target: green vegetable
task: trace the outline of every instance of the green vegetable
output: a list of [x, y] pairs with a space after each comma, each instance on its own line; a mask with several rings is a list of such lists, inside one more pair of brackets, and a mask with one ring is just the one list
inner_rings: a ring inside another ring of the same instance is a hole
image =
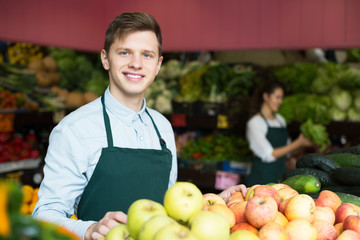
[[360, 156], [360, 144], [357, 145], [349, 147], [341, 148], [335, 150], [328, 153], [327, 155], [339, 153], [350, 153], [359, 154]]
[[314, 168], [322, 170], [329, 173], [333, 172], [333, 171], [339, 167], [339, 165], [337, 164], [329, 158], [325, 154], [317, 153], [311, 153], [305, 155], [299, 159], [297, 160], [296, 165], [297, 168]]
[[327, 154], [326, 156], [334, 162], [338, 164], [340, 166], [355, 167], [359, 167], [360, 169], [360, 156], [359, 154], [349, 153], [335, 153], [331, 154]]
[[302, 133], [303, 133], [305, 137], [311, 139], [315, 144], [320, 145], [320, 151], [324, 151], [326, 148], [329, 143], [330, 145], [330, 140], [328, 136], [328, 134], [324, 125], [320, 124], [316, 124], [310, 119], [308, 119], [305, 123], [301, 124], [300, 129]]
[[352, 194], [340, 192], [335, 192], [339, 197], [340, 198], [342, 203], [351, 203], [355, 205], [360, 207], [360, 197]]
[[360, 122], [360, 111], [359, 111], [353, 107], [352, 107], [348, 109], [347, 113], [347, 117], [349, 121], [354, 122]]
[[352, 97], [349, 91], [341, 89], [337, 87], [335, 87], [331, 90], [330, 95], [330, 97], [334, 105], [339, 109], [343, 111], [346, 111], [350, 106], [352, 102]]
[[290, 177], [282, 182], [284, 184], [288, 185], [300, 193], [315, 193], [320, 191], [321, 187], [321, 182], [315, 177], [311, 175], [303, 174], [299, 174], [301, 175], [297, 175]]
[[346, 185], [352, 186], [356, 186], [360, 185], [360, 168], [354, 167], [340, 167], [336, 169], [332, 172], [334, 179], [341, 184]]
[[331, 119], [334, 121], [345, 121], [347, 118], [347, 112], [341, 110], [334, 106], [330, 109]]
[[322, 187], [326, 187], [331, 186], [338, 185], [338, 184], [335, 180], [330, 173], [325, 172], [325, 171], [313, 168], [294, 168], [296, 169], [287, 170], [282, 176], [280, 180], [281, 181], [283, 181], [290, 177], [297, 175], [308, 174], [306, 175], [311, 175], [317, 178], [320, 182]]

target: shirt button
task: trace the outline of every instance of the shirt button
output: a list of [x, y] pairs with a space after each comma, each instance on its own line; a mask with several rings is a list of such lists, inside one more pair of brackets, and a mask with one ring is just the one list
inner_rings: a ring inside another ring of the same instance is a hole
[[141, 136], [140, 139], [142, 142], [144, 138]]

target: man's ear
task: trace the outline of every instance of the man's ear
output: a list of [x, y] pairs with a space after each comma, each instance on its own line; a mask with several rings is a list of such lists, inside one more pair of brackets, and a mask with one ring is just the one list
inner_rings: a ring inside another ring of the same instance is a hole
[[103, 49], [101, 51], [101, 61], [103, 66], [105, 70], [109, 70], [110, 66], [107, 52]]

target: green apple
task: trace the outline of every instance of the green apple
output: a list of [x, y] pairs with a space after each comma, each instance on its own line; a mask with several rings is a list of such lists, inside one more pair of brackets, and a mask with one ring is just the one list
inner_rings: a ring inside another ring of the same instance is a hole
[[169, 224], [172, 223], [176, 223], [176, 221], [168, 216], [166, 215], [155, 215], [145, 222], [140, 230], [138, 237], [139, 240], [153, 240], [153, 238], [157, 231], [164, 226]]
[[164, 197], [164, 206], [169, 216], [174, 219], [181, 223], [187, 223], [191, 216], [198, 212], [202, 210], [203, 204], [203, 195], [197, 186], [192, 183], [188, 182], [177, 182], [167, 190]]
[[140, 230], [144, 223], [152, 217], [156, 215], [167, 215], [166, 211], [164, 207], [164, 206], [159, 203], [152, 200], [146, 199], [140, 199], [138, 200], [137, 200], [131, 204], [128, 210], [128, 216], [127, 223], [130, 234], [133, 238], [138, 239], [138, 237]]
[[170, 223], [170, 224], [163, 226], [155, 235], [153, 239], [154, 240], [198, 240], [198, 238], [186, 227], [180, 224], [176, 223]]
[[105, 237], [105, 240], [127, 240], [134, 239], [130, 237], [130, 234], [127, 225], [120, 223], [120, 224], [110, 229], [110, 230]]
[[218, 213], [213, 212], [209, 211], [201, 211], [197, 213], [190, 219], [189, 224], [190, 231], [200, 240], [217, 240], [222, 239], [227, 240], [230, 236], [230, 228], [228, 220], [223, 216]]

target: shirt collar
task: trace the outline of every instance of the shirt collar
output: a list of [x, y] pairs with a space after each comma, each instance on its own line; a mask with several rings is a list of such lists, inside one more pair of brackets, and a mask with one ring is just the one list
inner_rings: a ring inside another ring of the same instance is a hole
[[140, 120], [144, 125], [148, 125], [149, 124], [149, 120], [148, 118], [144, 118], [144, 114], [146, 114], [146, 101], [144, 97], [142, 107], [139, 112], [137, 112], [133, 110], [128, 108], [120, 103], [112, 96], [108, 87], [105, 92], [105, 103], [107, 111], [111, 112], [114, 116], [124, 122], [127, 126], [131, 126], [135, 121]]

